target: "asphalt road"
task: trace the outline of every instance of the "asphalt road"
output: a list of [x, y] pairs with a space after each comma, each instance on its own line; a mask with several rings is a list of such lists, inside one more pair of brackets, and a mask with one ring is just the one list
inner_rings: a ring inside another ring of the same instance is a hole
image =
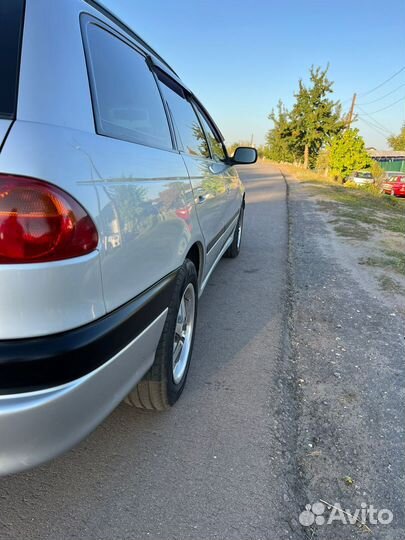
[[186, 389], [181, 399], [171, 411], [163, 413], [140, 412], [123, 404], [83, 443], [62, 457], [32, 471], [0, 480], [0, 539], [144, 539], [148, 538], [179, 539], [280, 539], [289, 537], [290, 506], [289, 469], [293, 475], [286, 425], [293, 423], [288, 414], [289, 398], [284, 386], [289, 376], [283, 362], [283, 347], [286, 312], [287, 214], [285, 181], [279, 173], [257, 165], [240, 171], [247, 188], [247, 205], [242, 252], [236, 260], [223, 260], [217, 267], [201, 300], [195, 347]]

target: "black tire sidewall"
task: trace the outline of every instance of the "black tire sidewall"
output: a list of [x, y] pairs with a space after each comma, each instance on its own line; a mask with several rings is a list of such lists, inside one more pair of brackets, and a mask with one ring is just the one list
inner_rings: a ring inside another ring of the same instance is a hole
[[[171, 406], [178, 400], [183, 390], [187, 377], [193, 349], [197, 318], [198, 304], [198, 282], [197, 273], [194, 264], [188, 259], [186, 259], [179, 271], [175, 288], [165, 324], [165, 331], [166, 337], [163, 348], [160, 352], [164, 355], [163, 361], [164, 377], [166, 381], [166, 399]], [[195, 295], [195, 302], [194, 323], [190, 349], [186, 367], [182, 379], [176, 384], [173, 379], [173, 343], [177, 316], [181, 300], [184, 292], [189, 283], [193, 283]]]
[[[236, 249], [238, 254], [239, 254], [242, 242], [243, 235], [244, 219], [244, 206], [242, 206], [240, 210], [240, 212], [236, 229], [235, 234], [235, 249]], [[238, 247], [238, 230], [240, 226], [241, 224], [241, 234], [240, 243]]]
[[[240, 211], [237, 223], [235, 229], [232, 242], [227, 251], [225, 256], [232, 258], [236, 258], [239, 254], [242, 241], [243, 234], [244, 216], [244, 204], [240, 207]], [[238, 230], [241, 222], [242, 222], [241, 241], [240, 245], [238, 247]]]

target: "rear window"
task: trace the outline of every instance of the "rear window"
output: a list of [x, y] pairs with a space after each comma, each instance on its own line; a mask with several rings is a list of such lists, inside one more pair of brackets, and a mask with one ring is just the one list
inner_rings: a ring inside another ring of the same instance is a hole
[[16, 113], [18, 81], [23, 20], [25, 0], [1, 0], [0, 5], [0, 71], [1, 75], [0, 80], [0, 118], [13, 119]]
[[372, 174], [370, 173], [357, 172], [355, 176], [359, 178], [367, 179], [371, 179], [372, 178]]
[[116, 36], [94, 24], [89, 24], [87, 34], [89, 42], [90, 64], [92, 74], [91, 83], [97, 130], [102, 135], [165, 149], [173, 149], [172, 141], [168, 122], [162, 99], [160, 95], [156, 80], [146, 62], [146, 58], [139, 53], [132, 47]]

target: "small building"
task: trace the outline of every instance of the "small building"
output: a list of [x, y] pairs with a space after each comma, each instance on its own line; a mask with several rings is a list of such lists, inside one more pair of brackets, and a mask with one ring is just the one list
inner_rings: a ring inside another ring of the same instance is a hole
[[366, 149], [369, 154], [373, 159], [379, 163], [382, 168], [386, 171], [405, 172], [405, 151], [383, 150], [378, 150], [372, 147]]

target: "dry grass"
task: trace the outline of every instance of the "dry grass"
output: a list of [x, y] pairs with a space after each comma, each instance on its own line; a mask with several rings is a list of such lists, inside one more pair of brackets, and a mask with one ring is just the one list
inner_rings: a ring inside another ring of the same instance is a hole
[[360, 260], [360, 264], [385, 270], [383, 274], [376, 277], [378, 285], [384, 292], [404, 293], [403, 284], [394, 279], [395, 275], [402, 282], [405, 275], [405, 200], [381, 194], [377, 188], [372, 186], [347, 187], [314, 171], [306, 170], [287, 164], [275, 164], [283, 173], [292, 176], [307, 187], [309, 193], [315, 196], [319, 209], [327, 213], [332, 218], [328, 221], [334, 228], [337, 235], [352, 241], [357, 241], [370, 248], [371, 255]]

